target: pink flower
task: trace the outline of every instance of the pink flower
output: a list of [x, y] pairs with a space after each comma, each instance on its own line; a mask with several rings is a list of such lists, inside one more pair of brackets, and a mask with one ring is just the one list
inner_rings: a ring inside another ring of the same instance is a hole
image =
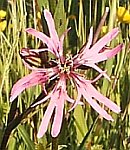
[[[33, 72], [19, 80], [13, 87], [11, 92], [11, 96], [10, 100], [13, 101], [21, 92], [27, 88], [34, 86], [38, 84], [42, 85], [43, 89], [46, 93], [46, 96], [41, 100], [32, 106], [35, 106], [44, 102], [49, 99], [49, 104], [47, 108], [41, 123], [38, 133], [38, 138], [42, 137], [45, 133], [47, 129], [48, 125], [53, 113], [54, 113], [54, 118], [51, 133], [53, 137], [58, 136], [61, 128], [63, 116], [64, 105], [66, 101], [72, 103], [72, 107], [71, 107], [70, 111], [75, 108], [77, 104], [84, 104], [80, 100], [83, 95], [86, 100], [101, 116], [107, 120], [113, 121], [113, 118], [98, 104], [101, 103], [107, 107], [111, 110], [116, 113], [120, 113], [120, 108], [113, 102], [104, 96], [95, 89], [92, 83], [98, 80], [102, 75], [109, 79], [109, 78], [105, 71], [103, 71], [96, 65], [100, 62], [108, 59], [116, 55], [121, 50], [123, 45], [121, 44], [116, 47], [112, 49], [106, 49], [105, 46], [106, 44], [116, 37], [119, 31], [118, 28], [115, 28], [110, 32], [100, 39], [97, 43], [92, 46], [93, 31], [92, 27], [90, 30], [90, 34], [87, 45], [78, 53], [74, 57], [66, 58], [63, 54], [63, 40], [69, 29], [59, 38], [55, 29], [54, 21], [51, 14], [48, 10], [44, 10], [45, 19], [46, 19], [49, 31], [50, 37], [34, 29], [30, 28], [26, 29], [26, 32], [40, 39], [44, 43], [46, 44], [47, 48], [39, 49], [22, 49], [21, 54], [24, 64]], [[44, 52], [45, 51], [49, 51], [55, 56], [55, 60], [50, 60], [50, 68], [44, 68], [40, 67], [40, 68], [33, 67], [28, 63], [27, 58], [34, 58], [39, 56], [40, 52]], [[77, 72], [78, 69], [82, 69], [84, 67], [89, 67], [93, 68], [99, 72], [99, 76], [93, 80], [86, 80], [82, 75]], [[69, 97], [67, 91], [66, 86], [67, 81], [69, 79], [76, 88], [77, 92], [77, 99], [75, 100]], [[49, 93], [46, 92], [45, 85], [47, 82], [52, 80], [56, 80], [57, 81], [52, 91]]]

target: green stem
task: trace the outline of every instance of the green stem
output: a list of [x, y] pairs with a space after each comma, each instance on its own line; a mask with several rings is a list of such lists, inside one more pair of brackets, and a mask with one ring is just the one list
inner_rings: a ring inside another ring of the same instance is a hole
[[31, 104], [30, 107], [26, 109], [23, 113], [19, 114], [16, 116], [15, 115], [17, 114], [17, 110], [16, 106], [17, 102], [17, 98], [15, 99], [11, 105], [10, 111], [8, 115], [7, 127], [6, 127], [2, 140], [0, 147], [0, 150], [5, 150], [6, 148], [6, 146], [8, 142], [8, 140], [13, 129], [15, 129], [20, 123], [23, 119], [27, 117], [27, 115], [35, 110], [35, 108], [33, 107], [31, 107], [31, 105], [35, 104], [34, 103], [38, 101], [44, 97], [44, 95], [42, 92], [38, 97], [33, 103], [33, 104]]
[[97, 117], [93, 124], [91, 126], [89, 130], [86, 134], [80, 145], [77, 149], [78, 150], [82, 150], [85, 144], [88, 137], [94, 128], [96, 123], [98, 119], [98, 117]]
[[52, 150], [58, 150], [58, 137], [53, 138], [52, 136]]

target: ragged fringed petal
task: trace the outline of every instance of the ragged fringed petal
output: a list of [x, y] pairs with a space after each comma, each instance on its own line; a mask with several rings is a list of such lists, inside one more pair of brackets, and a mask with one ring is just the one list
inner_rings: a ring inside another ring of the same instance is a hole
[[[38, 38], [44, 43], [48, 45], [49, 43], [50, 45], [50, 38], [43, 33], [36, 30], [32, 28], [27, 28], [25, 31], [30, 34], [36, 37], [37, 38]], [[52, 46], [53, 48], [53, 45]]]
[[[75, 104], [75, 100], [69, 97], [67, 93], [68, 92], [64, 92], [66, 102], [67, 100], [68, 102], [73, 104], [74, 105]], [[84, 105], [84, 103], [80, 101], [77, 103], [80, 105]], [[69, 111], [71, 111], [70, 109]]]
[[53, 122], [52, 127], [51, 133], [52, 137], [57, 137], [61, 129], [62, 122], [63, 118], [64, 102], [65, 102], [64, 91], [62, 89], [62, 88], [58, 90], [58, 95], [56, 103], [55, 113]]
[[50, 92], [49, 94], [42, 99], [31, 106], [32, 107], [34, 107], [40, 104], [41, 104], [50, 98], [51, 98], [51, 97], [53, 93], [54, 92]]
[[111, 110], [115, 112], [115, 113], [119, 113], [120, 111], [120, 107], [116, 105], [116, 104], [106, 97], [101, 94], [101, 93], [97, 91], [91, 83], [90, 80], [86, 80], [83, 78], [79, 76], [78, 77], [79, 79], [83, 81], [84, 85], [83, 83], [82, 86], [85, 90], [86, 88], [86, 90], [91, 96], [92, 97], [94, 98], [106, 106]]
[[61, 94], [59, 89], [57, 89], [57, 85], [56, 85], [51, 93], [49, 94], [43, 99], [33, 105], [32, 107], [36, 106], [36, 105], [40, 104], [50, 98], [50, 102], [45, 113], [40, 126], [39, 129], [37, 137], [40, 138], [44, 135], [47, 130], [48, 125], [51, 118], [53, 112], [55, 111], [53, 124], [52, 129], [52, 133], [51, 133], [53, 137], [55, 137], [59, 134], [62, 122], [63, 113], [64, 103], [64, 96], [62, 91]]
[[43, 118], [40, 126], [38, 132], [37, 137], [40, 138], [44, 135], [47, 130], [48, 125], [54, 110], [55, 106], [55, 101], [53, 100], [51, 100], [47, 108], [47, 110], [46, 110]]
[[87, 44], [84, 50], [84, 52], [87, 52], [85, 50], [88, 50], [92, 44], [93, 38], [93, 27], [91, 27], [90, 30], [90, 32]]
[[37, 38], [39, 38], [42, 42], [46, 44], [49, 50], [52, 50], [52, 54], [53, 53], [57, 56], [55, 57], [59, 57], [59, 56], [57, 52], [57, 47], [56, 49], [55, 44], [50, 37], [47, 36], [43, 33], [36, 30], [32, 28], [27, 28], [25, 31], [30, 34], [36, 37]]
[[50, 119], [54, 110], [55, 114], [54, 112], [54, 118], [53, 122], [52, 129], [51, 133], [53, 137], [59, 136], [58, 135], [59, 133], [61, 128], [63, 115], [64, 104], [66, 96], [65, 92], [66, 90], [66, 76], [63, 74], [56, 85], [55, 86], [50, 94], [43, 99], [32, 106], [33, 107], [50, 98], [50, 102], [48, 107], [42, 120], [42, 122], [39, 129], [38, 134], [38, 136], [39, 138], [43, 136], [45, 133], [47, 129], [49, 122]]
[[119, 106], [118, 106], [113, 102], [111, 100], [104, 96], [95, 89], [92, 85], [93, 84], [86, 84], [88, 85], [87, 88], [88, 93], [94, 98], [98, 100], [98, 101], [106, 106], [111, 110], [116, 113], [119, 113], [121, 111]]
[[[108, 57], [106, 59], [111, 58], [116, 55], [117, 53], [119, 53], [122, 49], [123, 48], [123, 44], [118, 45], [119, 45], [111, 50], [108, 51], [107, 50], [101, 53], [102, 57], [104, 56], [105, 57], [105, 56]], [[100, 60], [100, 62], [103, 61], [103, 60]], [[102, 58], [103, 59], [103, 58]], [[105, 59], [104, 60], [105, 60]], [[98, 62], [99, 62], [99, 61]]]
[[60, 57], [61, 63], [64, 63], [63, 48], [63, 45], [64, 39], [68, 32], [71, 28], [68, 28], [62, 35], [60, 38], [59, 49], [58, 50]]
[[117, 54], [119, 53], [117, 52], [120, 52], [122, 50], [123, 44], [121, 44], [116, 47], [110, 50], [106, 50], [100, 53], [99, 52], [95, 58], [95, 56], [91, 57], [91, 61], [88, 61], [94, 63], [98, 63], [106, 60], [113, 57]]
[[82, 88], [79, 89], [82, 91], [83, 96], [86, 100], [92, 107], [94, 110], [95, 110], [103, 117], [107, 120], [109, 120], [113, 121], [113, 118], [102, 108], [101, 107], [94, 99], [93, 100], [91, 96], [86, 89]]
[[88, 48], [88, 46], [90, 42], [88, 41], [89, 42], [84, 49], [84, 51], [83, 51], [81, 59], [85, 59], [84, 60], [86, 59], [86, 61], [89, 60], [87, 61], [92, 60], [94, 61], [95, 60], [96, 62], [96, 56], [99, 57], [97, 56], [98, 54], [106, 45], [108, 43], [114, 38], [118, 35], [119, 31], [118, 28], [115, 28], [113, 29], [100, 39], [90, 48]]
[[78, 64], [81, 64], [83, 59], [84, 62], [84, 58], [88, 58], [91, 52], [90, 49], [89, 49], [92, 43], [93, 37], [93, 27], [91, 27], [90, 30], [90, 32], [87, 44], [82, 47], [77, 55], [76, 55], [72, 58], [74, 65], [77, 65], [78, 67]]
[[[71, 30], [71, 27], [66, 30], [62, 35], [60, 38], [60, 46], [59, 46], [59, 50], [61, 50], [62, 49], [62, 51], [63, 51], [63, 42], [64, 42], [64, 39], [67, 34]], [[63, 53], [63, 52], [62, 53]]]
[[55, 49], [57, 49], [59, 44], [59, 38], [56, 31], [54, 21], [51, 14], [48, 10], [45, 9], [44, 12], [45, 19], [46, 19], [49, 30], [50, 36], [55, 46]]
[[41, 72], [33, 71], [32, 73], [24, 77], [18, 81], [14, 85], [11, 91], [11, 95], [10, 99], [11, 103], [21, 92], [27, 88], [34, 86], [38, 84], [45, 83], [48, 79], [48, 75], [47, 77], [46, 72]]
[[110, 81], [110, 77], [106, 74], [106, 72], [99, 68], [96, 64], [92, 63], [84, 63], [83, 65], [89, 66], [90, 67], [94, 69], [104, 76], [104, 77]]
[[[33, 107], [42, 103], [45, 102], [48, 99], [52, 97], [54, 98], [54, 95], [56, 95], [57, 91], [58, 88], [61, 88], [61, 85], [62, 85], [62, 90], [64, 90], [64, 94], [65, 96], [64, 97], [66, 97], [66, 91], [65, 90], [66, 90], [66, 84], [65, 84], [65, 80], [64, 77], [61, 77], [60, 80], [58, 82], [50, 93], [48, 93], [48, 95], [42, 99], [40, 101], [36, 102], [34, 105], [31, 106]], [[73, 100], [71, 101], [73, 103]], [[63, 84], [63, 85], [62, 84]], [[56, 99], [56, 98], [55, 98]]]
[[[105, 97], [96, 90], [92, 85], [90, 81], [86, 80], [77, 74], [71, 73], [71, 75], [73, 78], [77, 87], [77, 88], [86, 100], [93, 108], [94, 109], [102, 116], [106, 119], [109, 120], [113, 121], [112, 117], [102, 108], [100, 106], [96, 101], [97, 100], [106, 106], [113, 111], [117, 113], [121, 112], [120, 111], [120, 108], [113, 102], [107, 98]], [[95, 99], [95, 100], [93, 99], [94, 97]]]
[[117, 28], [115, 28], [113, 29], [104, 36], [99, 40], [92, 46], [91, 51], [93, 51], [93, 53], [98, 53], [105, 45], [111, 41], [113, 40], [111, 39], [113, 39], [118, 35], [119, 31], [119, 29]]
[[82, 95], [78, 87], [77, 89], [77, 93], [78, 95], [75, 101], [74, 102], [74, 103], [70, 109], [69, 111], [71, 111], [79, 104], [80, 104], [81, 97]]

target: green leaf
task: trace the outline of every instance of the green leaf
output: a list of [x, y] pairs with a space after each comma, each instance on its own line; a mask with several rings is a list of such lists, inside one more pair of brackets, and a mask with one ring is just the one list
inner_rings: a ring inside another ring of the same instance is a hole
[[49, 2], [49, 8], [52, 14], [54, 14], [56, 7], [57, 1], [55, 0], [48, 0]]
[[12, 136], [11, 136], [9, 140], [8, 149], [9, 150], [16, 150], [16, 138]]
[[24, 127], [25, 126], [19, 125], [17, 129], [18, 129], [19, 136], [21, 136], [21, 138], [22, 138], [24, 142], [27, 147], [28, 150], [35, 150], [35, 146], [33, 142], [31, 140], [28, 133], [27, 132]]
[[60, 35], [65, 31], [66, 27], [66, 19], [64, 7], [64, 1], [63, 0], [59, 0], [58, 4], [57, 5], [55, 10], [54, 17], [56, 29], [59, 35]]
[[79, 144], [83, 139], [87, 131], [87, 127], [86, 122], [84, 115], [84, 113], [82, 108], [83, 107], [78, 105], [75, 109], [74, 111], [75, 125], [77, 133], [77, 139]]
[[0, 9], [2, 9], [6, 10], [8, 3], [8, 1], [6, 0], [0, 0]]
[[40, 8], [41, 10], [42, 8], [43, 7], [48, 9], [49, 7], [48, 8], [49, 4], [48, 0], [37, 0], [38, 4], [38, 5]]

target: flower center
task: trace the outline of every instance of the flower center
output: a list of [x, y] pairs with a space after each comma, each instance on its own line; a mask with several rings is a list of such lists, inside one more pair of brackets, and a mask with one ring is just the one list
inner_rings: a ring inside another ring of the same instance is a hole
[[69, 74], [70, 72], [70, 71], [74, 70], [73, 65], [73, 63], [71, 59], [69, 58], [68, 60], [67, 58], [64, 64], [59, 63], [60, 74], [61, 73]]
[[66, 64], [61, 64], [60, 69], [61, 74], [62, 73], [69, 74], [71, 70], [71, 66], [69, 64], [65, 63]]

